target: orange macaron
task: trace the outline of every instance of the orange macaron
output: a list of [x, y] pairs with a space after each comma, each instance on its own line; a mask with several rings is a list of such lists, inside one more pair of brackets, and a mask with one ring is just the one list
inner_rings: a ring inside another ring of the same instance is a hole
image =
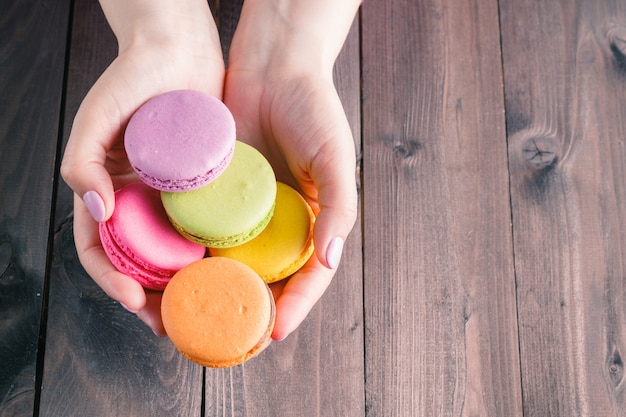
[[275, 318], [275, 307], [273, 297], [268, 286], [257, 273], [243, 263], [225, 257], [209, 257], [191, 264], [183, 268], [175, 274], [164, 291], [161, 305], [163, 323], [170, 340], [185, 357], [203, 366], [218, 368], [236, 366], [250, 359], [259, 353], [269, 344]]

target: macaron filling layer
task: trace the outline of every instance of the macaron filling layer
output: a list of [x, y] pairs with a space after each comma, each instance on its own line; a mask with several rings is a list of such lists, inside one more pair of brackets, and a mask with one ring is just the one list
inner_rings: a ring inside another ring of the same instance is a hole
[[173, 192], [184, 190], [193, 190], [207, 184], [215, 179], [226, 169], [232, 158], [234, 151], [234, 146], [228, 153], [225, 158], [214, 167], [204, 174], [188, 179], [162, 179], [148, 174], [138, 167], [134, 167], [135, 171], [141, 180], [150, 186], [158, 190]]
[[99, 230], [100, 236], [105, 252], [118, 271], [135, 279], [144, 287], [156, 290], [163, 290], [176, 271], [157, 268], [143, 262], [139, 259], [133, 257], [127, 248], [120, 247], [113, 236], [108, 223], [104, 222], [99, 224]]
[[274, 207], [273, 205], [272, 208], [261, 222], [257, 226], [250, 230], [239, 234], [212, 239], [212, 238], [194, 234], [184, 229], [171, 219], [173, 225], [179, 233], [192, 241], [203, 245], [210, 248], [228, 248], [244, 244], [258, 236], [267, 226], [273, 217]]

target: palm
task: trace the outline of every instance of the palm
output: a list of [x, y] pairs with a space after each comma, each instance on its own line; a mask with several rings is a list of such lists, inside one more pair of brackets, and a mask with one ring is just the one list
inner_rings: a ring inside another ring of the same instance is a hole
[[[313, 77], [267, 80], [262, 72], [228, 70], [224, 92], [224, 101], [233, 113], [237, 124], [238, 138], [256, 147], [266, 156], [274, 168], [278, 180], [294, 186], [302, 192], [319, 216], [315, 231], [316, 243], [329, 241], [327, 228], [333, 217], [322, 210], [331, 205], [333, 180], [341, 183], [341, 179], [334, 178], [339, 167], [347, 167], [348, 177], [354, 172], [350, 160], [354, 155], [350, 132], [333, 84], [324, 78]], [[308, 313], [330, 283], [335, 271], [324, 266], [320, 261], [326, 254], [317, 253], [301, 270], [288, 280], [271, 285], [277, 304], [277, 318], [273, 338], [280, 339], [295, 329]]]

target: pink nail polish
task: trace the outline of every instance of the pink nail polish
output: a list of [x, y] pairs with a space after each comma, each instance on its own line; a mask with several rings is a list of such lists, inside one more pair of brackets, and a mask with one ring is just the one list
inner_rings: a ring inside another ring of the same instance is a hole
[[326, 257], [326, 261], [331, 269], [336, 269], [339, 265], [341, 259], [343, 248], [344, 243], [343, 239], [339, 237], [334, 237], [330, 242], [327, 248]]
[[106, 212], [104, 202], [97, 192], [92, 190], [87, 192], [83, 195], [83, 201], [91, 215], [95, 221], [100, 222], [104, 221]]

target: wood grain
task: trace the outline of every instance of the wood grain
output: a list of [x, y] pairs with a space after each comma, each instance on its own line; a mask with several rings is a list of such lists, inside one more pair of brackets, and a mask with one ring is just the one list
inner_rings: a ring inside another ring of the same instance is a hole
[[[203, 369], [183, 358], [175, 349], [168, 339], [160, 339], [133, 314], [127, 312], [103, 292], [84, 271], [78, 260], [73, 240], [71, 215], [72, 193], [65, 183], [59, 187], [56, 216], [59, 227], [54, 244], [54, 263], [51, 271], [46, 350], [39, 416], [169, 416], [174, 415], [197, 416], [201, 415]], [[67, 140], [74, 116], [82, 99], [97, 78], [116, 55], [117, 47], [114, 37], [105, 20], [97, 1], [75, 2], [63, 137]]]
[[70, 10], [68, 1], [60, 1], [44, 4], [38, 1], [2, 2], [0, 6], [0, 83], [1, 100], [0, 105], [0, 250], [2, 257], [0, 264], [0, 416], [32, 415], [36, 396], [35, 384], [41, 309], [44, 298], [44, 287], [49, 239], [50, 219], [61, 102], [68, 18]]
[[122, 309], [119, 304], [108, 297], [83, 270], [78, 260], [73, 239], [72, 223], [69, 219], [57, 234], [55, 241], [55, 255], [51, 278], [48, 330], [44, 374], [39, 416], [169, 416], [173, 415], [200, 416], [202, 397], [202, 368], [183, 358], [173, 347], [169, 339], [160, 339], [133, 314]]
[[497, 2], [489, 0], [441, 2], [433, 0], [395, 2], [364, 2], [362, 8], [363, 46], [363, 198], [366, 353], [366, 408], [368, 416], [521, 415], [522, 402], [517, 344], [514, 274], [508, 187], [508, 176]]
[[626, 351], [626, 308], [624, 304], [625, 207], [626, 197], [623, 141], [626, 134], [626, 75], [623, 49], [626, 30], [626, 4], [622, 1], [603, 1], [591, 2], [564, 0], [551, 2], [505, 1], [501, 2], [507, 117], [519, 317], [521, 362], [525, 416], [593, 415], [612, 416], [623, 415], [625, 407], [623, 358]]

